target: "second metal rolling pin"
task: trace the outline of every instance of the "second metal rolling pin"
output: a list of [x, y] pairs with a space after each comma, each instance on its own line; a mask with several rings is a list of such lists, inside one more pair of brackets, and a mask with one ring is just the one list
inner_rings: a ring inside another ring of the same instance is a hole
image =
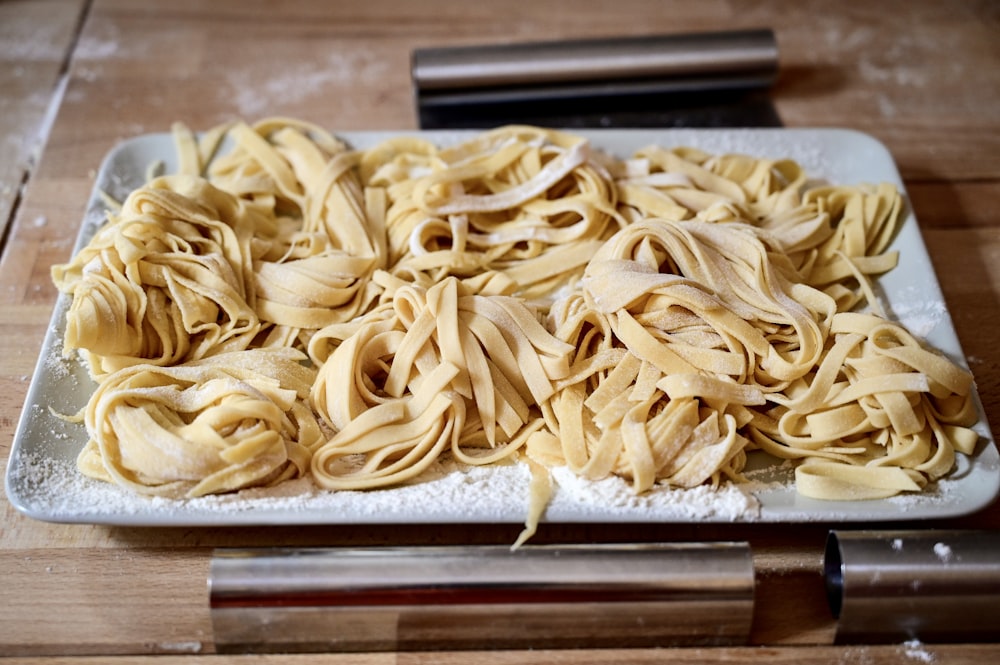
[[744, 644], [748, 640], [753, 610], [754, 571], [747, 543], [564, 546], [526, 546], [514, 552], [500, 546], [307, 549], [218, 550], [213, 558], [210, 575], [211, 610], [216, 647], [220, 652], [329, 651], [703, 645]]
[[993, 640], [1000, 634], [1000, 532], [926, 529], [895, 531], [833, 531], [829, 533], [825, 561], [825, 575], [831, 609], [838, 620], [837, 642], [844, 643], [896, 642], [910, 640], [955, 642]]

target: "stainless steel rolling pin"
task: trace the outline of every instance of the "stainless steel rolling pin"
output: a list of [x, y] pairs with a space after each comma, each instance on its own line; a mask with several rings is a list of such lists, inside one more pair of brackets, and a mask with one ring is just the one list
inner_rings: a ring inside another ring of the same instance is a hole
[[753, 611], [754, 573], [749, 545], [743, 543], [526, 546], [515, 551], [499, 546], [374, 548], [366, 549], [224, 549], [214, 552], [209, 577], [211, 611], [216, 649], [226, 653], [387, 650], [527, 648], [746, 644]]
[[412, 54], [411, 73], [420, 106], [515, 101], [522, 102], [597, 95], [601, 96], [654, 92], [711, 91], [740, 88], [766, 88], [774, 82], [778, 71], [778, 47], [771, 29], [558, 41], [421, 49]]
[[418, 121], [423, 129], [484, 128], [513, 122], [569, 128], [578, 127], [776, 127], [782, 124], [767, 92], [778, 76], [778, 47], [771, 29], [717, 32], [417, 49], [410, 58]]
[[910, 640], [949, 642], [995, 640], [1000, 633], [1000, 532], [939, 530], [905, 531], [832, 531], [828, 537], [824, 568], [831, 610], [838, 620], [836, 641], [840, 643], [898, 642]]

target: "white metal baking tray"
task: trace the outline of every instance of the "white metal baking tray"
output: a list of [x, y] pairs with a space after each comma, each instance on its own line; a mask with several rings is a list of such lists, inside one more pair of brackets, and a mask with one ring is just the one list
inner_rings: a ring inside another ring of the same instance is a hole
[[[81, 364], [60, 354], [67, 298], [58, 298], [13, 443], [6, 475], [6, 492], [13, 505], [27, 516], [46, 521], [146, 526], [316, 524], [471, 523], [521, 523], [528, 501], [528, 471], [520, 465], [470, 469], [441, 466], [420, 483], [372, 492], [321, 492], [308, 479], [289, 482], [275, 488], [188, 500], [137, 497], [117, 487], [87, 479], [76, 471], [75, 458], [87, 439], [83, 426], [65, 422], [55, 414], [72, 414], [84, 406], [94, 386]], [[875, 501], [837, 502], [808, 499], [795, 493], [790, 470], [756, 452], [751, 460], [750, 484], [676, 491], [661, 488], [643, 496], [633, 496], [624, 482], [615, 478], [591, 484], [555, 469], [557, 491], [543, 518], [549, 522], [866, 522], [942, 518], [970, 513], [992, 502], [1000, 489], [1000, 458], [977, 397], [981, 441], [973, 457], [960, 456], [954, 473], [924, 494]], [[623, 157], [648, 144], [695, 146], [711, 152], [740, 152], [761, 157], [789, 157], [799, 162], [813, 178], [840, 184], [888, 182], [904, 187], [893, 159], [883, 145], [866, 134], [840, 129], [667, 130], [577, 130], [596, 146]], [[900, 253], [899, 267], [879, 280], [878, 291], [893, 316], [954, 360], [966, 364], [915, 218], [910, 213], [893, 245]], [[105, 158], [77, 240], [77, 250], [88, 241], [105, 217], [101, 190], [120, 200], [143, 182], [150, 164], [161, 160], [167, 173], [177, 164], [170, 134], [143, 135], [120, 144]], [[363, 148], [392, 135], [418, 132], [348, 132], [339, 134], [354, 147]], [[441, 145], [470, 136], [465, 131], [433, 131], [419, 134]]]

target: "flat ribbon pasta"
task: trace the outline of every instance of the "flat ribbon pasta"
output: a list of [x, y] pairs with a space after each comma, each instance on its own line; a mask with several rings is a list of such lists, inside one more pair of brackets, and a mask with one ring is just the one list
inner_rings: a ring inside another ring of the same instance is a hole
[[[571, 381], [544, 408], [549, 427], [563, 443], [563, 455], [570, 468], [596, 479], [613, 472], [631, 478], [639, 493], [660, 482], [687, 487], [738, 475], [745, 459], [746, 438], [737, 431], [747, 418], [747, 407], [765, 404], [765, 396], [811, 368], [822, 342], [822, 331], [806, 307], [799, 305], [784, 292], [791, 286], [773, 274], [774, 284], [759, 276], [767, 250], [748, 230], [733, 225], [713, 227], [714, 244], [689, 232], [690, 224], [654, 220], [629, 226], [610, 240], [589, 264], [581, 295], [556, 306], [550, 316], [557, 336], [581, 350], [570, 369]], [[799, 335], [807, 342], [791, 345], [788, 338]], [[708, 286], [695, 279], [710, 277]]]
[[837, 300], [840, 311], [848, 311], [864, 299], [873, 300], [867, 286], [867, 276], [884, 273], [896, 266], [898, 255], [886, 251], [900, 223], [904, 203], [897, 189], [889, 184], [850, 186], [816, 185], [808, 182], [802, 166], [788, 159], [769, 160], [734, 154], [713, 155], [696, 149], [651, 147], [642, 150], [618, 167], [616, 175], [623, 215], [634, 222], [656, 217], [707, 222], [743, 222], [767, 231], [782, 260], [799, 272], [798, 281], [826, 291]]
[[85, 475], [116, 483], [141, 494], [175, 497], [193, 497], [232, 491], [251, 486], [271, 485], [307, 474], [312, 453], [324, 437], [317, 420], [305, 402], [316, 371], [301, 365], [302, 353], [289, 349], [264, 349], [225, 354], [170, 367], [134, 364], [107, 377], [96, 390], [86, 408], [84, 421], [91, 438], [78, 457], [78, 466]]
[[72, 295], [64, 339], [64, 350], [82, 349], [86, 354], [92, 374], [99, 376], [136, 363], [172, 364], [248, 347], [261, 328], [254, 306], [256, 295], [252, 271], [252, 238], [258, 217], [237, 198], [196, 177], [173, 176], [160, 178], [130, 194], [121, 209], [68, 264], [53, 266], [52, 275], [59, 290]]
[[199, 166], [210, 182], [266, 210], [278, 232], [257, 237], [266, 250], [253, 265], [257, 294], [256, 312], [263, 322], [280, 328], [271, 334], [280, 339], [301, 335], [306, 344], [313, 331], [334, 323], [350, 320], [367, 311], [379, 294], [370, 277], [375, 270], [384, 267], [387, 256], [384, 222], [384, 199], [377, 190], [363, 190], [357, 175], [358, 155], [333, 136], [313, 124], [278, 117], [250, 126], [239, 122], [226, 129], [226, 136], [233, 144], [229, 152]]
[[543, 408], [549, 430], [556, 434], [561, 450], [548, 439], [536, 438], [536, 456], [596, 479], [612, 473], [631, 478], [637, 491], [644, 491], [658, 482], [686, 486], [738, 475], [748, 450], [759, 447], [784, 459], [805, 460], [796, 473], [798, 491], [810, 497], [829, 499], [877, 498], [918, 489], [952, 469], [955, 449], [970, 453], [978, 437], [968, 428], [976, 418], [970, 399], [971, 375], [916, 342], [902, 327], [873, 314], [837, 313], [834, 301], [820, 291], [788, 280], [768, 259], [771, 252], [752, 227], [731, 222], [712, 224], [650, 220], [635, 222], [608, 241], [589, 264], [581, 294], [556, 305], [550, 316], [556, 335], [578, 349], [567, 380]]
[[577, 137], [556, 131], [517, 126], [500, 128], [448, 149], [436, 150], [425, 142], [398, 139], [372, 149], [370, 158], [362, 158], [362, 181], [366, 186], [386, 188], [388, 205], [386, 220], [391, 268], [395, 274], [427, 273], [434, 282], [447, 275], [466, 277], [485, 271], [504, 271], [518, 286], [518, 296], [543, 299], [575, 282], [598, 245], [619, 227], [615, 189], [603, 167], [589, 157], [588, 143]]
[[[321, 367], [311, 397], [321, 417], [337, 432], [313, 458], [313, 475], [322, 486], [336, 489], [384, 486], [415, 477], [445, 449], [462, 462], [473, 464], [491, 463], [514, 454], [541, 424], [533, 408], [553, 394], [552, 382], [565, 376], [570, 346], [553, 338], [520, 300], [505, 296], [485, 296], [466, 292], [457, 278], [451, 277], [428, 289], [405, 285], [396, 290], [390, 307], [381, 308], [340, 343]], [[359, 468], [352, 471], [342, 460], [360, 454]], [[400, 463], [411, 458], [421, 459], [420, 463]]]
[[[673, 297], [654, 298], [657, 287], [669, 285], [673, 292], [689, 288], [686, 298], [707, 298], [709, 302], [680, 304], [703, 321], [719, 320], [721, 324], [703, 333], [722, 337], [721, 344], [744, 357], [735, 380], [751, 382], [764, 389], [800, 377], [814, 365], [820, 355], [829, 319], [837, 311], [835, 302], [820, 292], [794, 282], [771, 259], [773, 253], [751, 226], [737, 223], [711, 224], [649, 220], [630, 225], [607, 243], [590, 263], [584, 291], [592, 300], [595, 307], [605, 312], [638, 308], [647, 319], [677, 304]], [[690, 330], [682, 331], [667, 329], [663, 333], [672, 335], [666, 344], [673, 349], [687, 349], [682, 340], [698, 333]], [[743, 349], [735, 350], [736, 339]], [[740, 361], [730, 357], [729, 364]]]
[[796, 469], [796, 487], [801, 494], [822, 499], [855, 499], [880, 498], [904, 491], [916, 491], [952, 470], [956, 452], [971, 454], [979, 437], [970, 427], [977, 419], [971, 397], [972, 375], [921, 344], [899, 325], [872, 314], [844, 313], [836, 315], [825, 355], [815, 370], [780, 396], [771, 396], [777, 407], [756, 415], [746, 428], [753, 443], [777, 457], [806, 461]]

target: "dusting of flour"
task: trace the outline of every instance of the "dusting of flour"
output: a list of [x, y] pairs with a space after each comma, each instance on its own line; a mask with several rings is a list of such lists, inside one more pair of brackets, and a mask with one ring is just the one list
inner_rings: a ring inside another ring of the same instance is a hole
[[[399, 487], [369, 491], [326, 491], [307, 478], [287, 481], [273, 488], [254, 488], [235, 493], [187, 499], [172, 499], [136, 495], [119, 487], [81, 476], [73, 461], [34, 454], [20, 455], [10, 478], [26, 511], [55, 521], [118, 524], [181, 525], [218, 524], [350, 524], [462, 522], [521, 523], [528, 512], [530, 473], [526, 465], [517, 463], [473, 467], [442, 461], [416, 481]], [[731, 483], [716, 489], [706, 486], [686, 490], [662, 487], [637, 496], [626, 481], [615, 477], [597, 481], [586, 480], [563, 468], [552, 469], [555, 491], [546, 513], [548, 521], [613, 520], [654, 521], [753, 521], [761, 506], [749, 489]]]
[[699, 520], [732, 521], [751, 519], [759, 514], [760, 504], [750, 491], [736, 484], [727, 483], [715, 489], [706, 485], [689, 489], [658, 487], [638, 495], [627, 480], [614, 476], [595, 481], [584, 479], [565, 467], [557, 467], [551, 471], [558, 488], [548, 512], [557, 514], [564, 508], [586, 508], [634, 519], [658, 519], [664, 521], [695, 521]]
[[895, 319], [914, 335], [920, 338], [926, 338], [940, 325], [948, 320], [948, 310], [945, 302], [940, 296], [928, 297], [923, 289], [914, 286], [910, 286], [902, 289], [894, 295], [892, 305], [883, 302], [883, 306], [890, 310]]

